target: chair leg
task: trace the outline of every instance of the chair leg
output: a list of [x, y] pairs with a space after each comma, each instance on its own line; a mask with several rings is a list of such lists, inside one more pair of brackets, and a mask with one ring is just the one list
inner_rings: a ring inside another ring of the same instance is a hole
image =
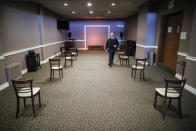
[[33, 115], [35, 118], [35, 111], [34, 102], [34, 98], [33, 97], [31, 98], [32, 104]]
[[71, 59], [71, 68], [73, 65], [73, 59]]
[[157, 93], [155, 91], [155, 97], [154, 104], [154, 108], [156, 108], [157, 98]]
[[62, 71], [58, 70], [59, 74], [59, 77], [61, 81], [61, 73], [60, 72]]
[[140, 70], [140, 80], [142, 75], [142, 70]]
[[24, 107], [26, 107], [26, 100], [27, 99], [23, 98], [24, 103]]
[[39, 97], [39, 107], [41, 107], [41, 98], [40, 91], [38, 95]]
[[171, 106], [172, 99], [169, 99], [168, 109], [169, 108], [170, 110]]
[[145, 70], [141, 70], [143, 71], [143, 80], [145, 80]]
[[178, 105], [180, 118], [182, 118], [182, 114], [181, 105], [181, 98], [179, 96], [178, 101]]
[[66, 58], [65, 60], [64, 67], [66, 67]]
[[166, 101], [166, 98], [162, 98], [164, 99], [163, 102], [163, 119], [165, 119], [165, 113], [166, 109], [165, 105]]
[[134, 71], [134, 81], [136, 77], [136, 68]]
[[52, 78], [52, 70], [50, 70], [50, 82]]
[[54, 69], [53, 71], [53, 79], [54, 77]]
[[20, 103], [19, 98], [17, 98], [17, 105], [16, 114], [16, 118], [18, 118], [19, 110], [20, 106], [19, 101]]

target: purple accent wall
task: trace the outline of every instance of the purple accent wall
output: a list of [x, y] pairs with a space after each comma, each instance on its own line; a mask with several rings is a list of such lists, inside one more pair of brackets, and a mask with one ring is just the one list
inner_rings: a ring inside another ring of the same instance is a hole
[[[85, 25], [91, 25], [96, 26], [105, 25], [110, 26], [109, 34], [111, 32], [114, 32], [116, 38], [119, 39], [119, 43], [121, 43], [120, 36], [120, 32], [123, 32], [124, 34], [124, 38], [121, 40], [125, 40], [125, 22], [123, 21], [116, 21], [112, 20], [110, 21], [102, 20], [104, 21], [98, 20], [79, 20], [81, 21], [77, 20], [79, 21], [71, 21], [69, 22], [70, 28], [69, 32], [73, 33], [72, 34], [72, 37], [70, 37], [76, 40], [75, 44], [76, 42], [76, 47], [79, 48], [85, 48], [85, 33], [84, 29]], [[105, 28], [103, 28], [102, 29], [106, 31]], [[100, 30], [101, 28], [97, 28]], [[103, 36], [105, 34], [104, 32]], [[89, 28], [88, 26], [87, 28]], [[100, 42], [101, 44], [101, 41]]]

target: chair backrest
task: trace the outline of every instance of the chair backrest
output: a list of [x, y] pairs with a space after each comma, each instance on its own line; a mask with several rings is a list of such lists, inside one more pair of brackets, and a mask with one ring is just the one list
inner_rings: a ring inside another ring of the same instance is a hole
[[51, 70], [52, 68], [53, 67], [59, 67], [60, 70], [60, 59], [49, 59], [50, 67]]
[[144, 69], [146, 64], [147, 58], [141, 59], [136, 58], [136, 65], [135, 63], [136, 67], [139, 66], [143, 66]]
[[[181, 79], [184, 79], [184, 72], [185, 72], [186, 62], [184, 61], [183, 62], [177, 62], [177, 66], [179, 67], [179, 69], [177, 68], [176, 69], [178, 69], [178, 71], [180, 71], [182, 77]], [[176, 73], [177, 73], [177, 70], [176, 70]], [[179, 65], [179, 66], [178, 66]], [[179, 70], [180, 69], [180, 70]]]
[[[166, 86], [165, 95], [167, 98], [167, 93], [175, 93], [179, 93], [179, 97], [181, 97], [182, 93], [182, 89], [184, 88], [186, 81], [186, 79], [181, 80], [175, 79], [170, 79], [166, 78], [165, 80]], [[174, 91], [175, 89], [175, 92]]]
[[27, 94], [31, 93], [31, 96], [33, 96], [33, 92], [32, 87], [33, 79], [27, 80], [13, 80], [12, 78], [12, 84], [14, 88], [16, 96], [19, 97], [19, 95], [17, 94], [22, 93], [24, 94], [29, 93]]

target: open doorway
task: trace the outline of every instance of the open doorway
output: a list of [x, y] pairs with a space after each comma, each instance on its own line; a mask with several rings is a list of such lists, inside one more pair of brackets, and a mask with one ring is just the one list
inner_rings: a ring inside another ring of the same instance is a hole
[[182, 25], [183, 17], [182, 13], [176, 13], [174, 14], [165, 16], [163, 21], [162, 22], [163, 27], [162, 25], [163, 30], [161, 38], [162, 38], [162, 43], [159, 48], [160, 51], [158, 52], [160, 53], [159, 56], [161, 57], [158, 61], [170, 67], [175, 70], [177, 61], [177, 53], [179, 48], [180, 38], [181, 31]]

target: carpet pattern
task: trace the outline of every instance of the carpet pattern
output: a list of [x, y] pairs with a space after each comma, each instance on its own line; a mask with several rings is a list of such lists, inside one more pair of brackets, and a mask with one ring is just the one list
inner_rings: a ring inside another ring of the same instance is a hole
[[[13, 87], [10, 87], [0, 92], [0, 130], [3, 131], [43, 131], [50, 131], [54, 130], [63, 131], [67, 130], [76, 131], [76, 130], [91, 131], [97, 130], [102, 131], [122, 131], [138, 130], [175, 131], [186, 131], [196, 130], [196, 96], [193, 95], [185, 90], [183, 90], [182, 107], [182, 120], [178, 116], [177, 100], [172, 101], [172, 108], [166, 110], [166, 119], [162, 120], [162, 103], [160, 97], [158, 97], [157, 104], [157, 109], [153, 109], [154, 95], [154, 89], [157, 87], [164, 87], [163, 79], [166, 77], [173, 77], [169, 73], [165, 72], [157, 67], [146, 67], [146, 81], [141, 80], [138, 78], [134, 81], [131, 77], [131, 67], [120, 67], [118, 58], [116, 54], [113, 67], [111, 68], [107, 65], [108, 55], [103, 52], [80, 52], [77, 59], [73, 64], [73, 68], [68, 61], [68, 66], [64, 69], [64, 77], [61, 82], [58, 78], [58, 73], [55, 74], [56, 78], [52, 80], [52, 82], [49, 81], [49, 63], [43, 64], [41, 69], [35, 72], [26, 73], [23, 77], [23, 79], [33, 78], [34, 80], [33, 85], [41, 88], [41, 97], [42, 107], [39, 109], [38, 102], [38, 96], [36, 99], [36, 117], [34, 118], [32, 114], [31, 101], [27, 101], [28, 106], [24, 108], [22, 100], [20, 104], [20, 114], [18, 119], [15, 118], [16, 106], [16, 99]], [[64, 60], [62, 56], [59, 56], [62, 65], [64, 64]], [[133, 58], [130, 58], [130, 63], [134, 64]]]

